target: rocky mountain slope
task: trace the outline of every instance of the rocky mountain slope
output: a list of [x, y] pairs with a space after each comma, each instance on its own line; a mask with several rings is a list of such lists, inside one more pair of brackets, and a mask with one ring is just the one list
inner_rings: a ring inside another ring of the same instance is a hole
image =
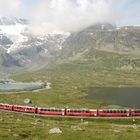
[[115, 26], [108, 24], [99, 24], [90, 27], [80, 32], [72, 34], [66, 41], [65, 44], [65, 46], [62, 53], [64, 57], [67, 57], [69, 55], [75, 55], [76, 53], [84, 51], [92, 48], [100, 50], [103, 50], [111, 52], [131, 53], [133, 52], [135, 53], [140, 52], [140, 26], [135, 26], [121, 27], [119, 28]]
[[37, 66], [45, 65], [54, 60], [66, 59], [70, 57], [74, 57], [80, 53], [83, 53], [93, 51], [94, 49], [103, 51], [119, 53], [140, 53], [140, 26], [119, 27], [106, 23], [101, 24], [97, 24], [87, 28], [79, 32], [71, 33], [53, 33], [47, 34], [43, 36], [36, 36], [28, 32], [28, 23], [25, 19], [7, 18], [4, 17], [0, 19], [0, 51], [1, 49], [0, 56], [0, 65], [3, 70], [14, 69], [22, 69], [31, 67], [36, 65]]
[[0, 46], [1, 52], [0, 57], [1, 61], [1, 65], [7, 69], [11, 68], [12, 67], [18, 68], [19, 67], [24, 67], [33, 65], [41, 62], [46, 63], [51, 59], [55, 57], [55, 56], [59, 54], [57, 52], [62, 49], [62, 44], [69, 35], [69, 33], [53, 33], [47, 34], [43, 36], [37, 36], [33, 35], [28, 32], [28, 23], [25, 19], [9, 18], [2, 17], [0, 20]]

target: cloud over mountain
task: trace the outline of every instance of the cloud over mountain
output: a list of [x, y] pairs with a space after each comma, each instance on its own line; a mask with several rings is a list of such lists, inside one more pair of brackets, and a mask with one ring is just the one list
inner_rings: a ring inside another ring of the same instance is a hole
[[24, 18], [28, 18], [30, 22], [30, 26], [29, 31], [35, 34], [45, 34], [48, 32], [71, 32], [83, 29], [91, 25], [102, 22], [115, 23], [122, 26], [127, 25], [139, 25], [140, 23], [139, 11], [140, 7], [140, 1], [138, 0], [120, 0], [122, 1], [114, 0], [10, 0], [0, 0], [0, 16], [11, 16]]
[[75, 31], [80, 30], [96, 23], [103, 22], [109, 22], [114, 23], [116, 18], [116, 15], [112, 8], [112, 0], [46, 0], [41, 0], [36, 6], [32, 7], [31, 14], [30, 13], [31, 25], [31, 31], [37, 34], [39, 33], [43, 34], [45, 32], [52, 32], [71, 31]]
[[0, 0], [0, 16], [19, 16], [20, 8], [21, 4], [21, 0], [10, 0], [12, 1], [8, 0]]

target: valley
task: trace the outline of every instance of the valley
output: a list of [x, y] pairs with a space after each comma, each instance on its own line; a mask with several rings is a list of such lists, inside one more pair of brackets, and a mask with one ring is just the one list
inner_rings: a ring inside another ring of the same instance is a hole
[[[51, 88], [37, 91], [23, 91], [19, 94], [16, 92], [12, 94], [0, 94], [0, 102], [12, 104], [25, 105], [24, 100], [29, 98], [32, 102], [30, 106], [50, 107], [63, 108], [67, 107], [74, 108], [125, 108], [126, 106], [117, 102], [108, 102], [100, 98], [93, 97], [97, 95], [92, 95], [92, 97], [87, 98], [89, 94], [89, 88], [96, 88], [139, 88], [140, 86], [140, 50], [139, 41], [140, 32], [138, 27], [123, 27], [119, 29], [109, 24], [103, 26], [99, 25], [95, 25], [76, 33], [56, 35], [47, 35], [42, 38], [38, 37], [28, 36], [28, 41], [22, 42], [22, 45], [20, 44], [19, 48], [8, 53], [6, 49], [3, 49], [2, 41], [0, 42], [2, 51], [0, 53], [1, 57], [0, 62], [1, 67], [0, 68], [2, 77], [13, 79], [18, 82], [24, 82], [47, 81], [51, 83]], [[13, 139], [48, 139], [52, 140], [59, 139], [69, 139], [71, 140], [84, 138], [86, 140], [96, 139], [103, 140], [109, 139], [113, 140], [122, 139], [122, 140], [129, 139], [138, 139], [140, 130], [139, 126], [140, 120], [139, 118], [134, 121], [130, 118], [127, 120], [119, 119], [121, 120], [111, 119], [107, 120], [68, 118], [56, 118], [34, 116], [34, 117], [10, 112], [0, 111], [0, 138], [6, 140], [10, 138]], [[59, 127], [64, 133], [56, 135], [47, 134], [52, 127]], [[123, 94], [122, 92], [118, 94]]]

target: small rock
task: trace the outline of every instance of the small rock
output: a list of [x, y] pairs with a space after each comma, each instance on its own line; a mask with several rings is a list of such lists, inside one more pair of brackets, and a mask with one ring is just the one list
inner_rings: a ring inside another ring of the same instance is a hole
[[37, 119], [36, 122], [42, 122], [41, 119]]
[[18, 119], [17, 118], [17, 122], [20, 122], [22, 120]]
[[31, 104], [33, 102], [29, 99], [25, 99], [24, 102], [26, 104]]
[[83, 129], [79, 126], [72, 126], [70, 127], [74, 130], [78, 130], [82, 131]]
[[0, 118], [0, 121], [4, 121], [4, 119], [2, 118]]
[[133, 124], [132, 127], [133, 129], [137, 129], [137, 128], [136, 124]]
[[14, 137], [18, 137], [20, 135], [16, 134], [13, 134]]
[[86, 125], [90, 123], [87, 121], [85, 122], [81, 123], [85, 125]]
[[59, 134], [63, 132], [59, 129], [61, 128], [53, 128], [49, 130], [50, 135], [51, 134], [55, 134], [55, 133]]
[[135, 119], [133, 119], [133, 122], [135, 122]]
[[11, 132], [11, 129], [8, 129], [8, 132]]
[[114, 132], [119, 133], [120, 133], [120, 130], [114, 130]]
[[81, 120], [82, 123], [84, 121], [82, 117]]

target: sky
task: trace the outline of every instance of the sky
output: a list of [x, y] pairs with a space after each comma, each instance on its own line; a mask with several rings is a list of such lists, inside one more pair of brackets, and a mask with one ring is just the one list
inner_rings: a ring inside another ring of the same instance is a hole
[[117, 24], [118, 26], [133, 25], [140, 25], [140, 0], [0, 0], [0, 16], [12, 16], [17, 17], [26, 18], [30, 20], [31, 30], [37, 33], [40, 33], [54, 31], [73, 31], [80, 30], [91, 25], [102, 22], [106, 22], [114, 24]]

